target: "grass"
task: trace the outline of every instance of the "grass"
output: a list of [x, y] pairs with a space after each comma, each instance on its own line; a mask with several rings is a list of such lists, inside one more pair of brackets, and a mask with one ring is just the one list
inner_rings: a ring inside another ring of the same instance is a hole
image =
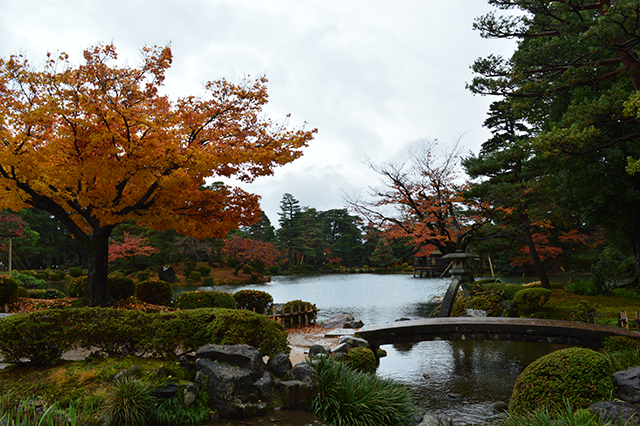
[[551, 409], [547, 407], [543, 407], [537, 410], [519, 415], [509, 415], [503, 419], [500, 425], [505, 426], [610, 426], [612, 423], [602, 421], [599, 417], [593, 414], [588, 410], [584, 409], [574, 410], [567, 402], [561, 409]]

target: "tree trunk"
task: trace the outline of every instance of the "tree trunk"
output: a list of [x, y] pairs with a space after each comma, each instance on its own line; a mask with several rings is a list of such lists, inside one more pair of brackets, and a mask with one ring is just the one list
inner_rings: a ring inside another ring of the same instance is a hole
[[90, 306], [110, 306], [114, 300], [109, 296], [107, 287], [108, 267], [108, 254], [109, 236], [114, 227], [112, 226], [106, 226], [94, 230], [87, 248], [89, 254], [88, 273], [87, 296], [88, 302]]
[[525, 212], [522, 216], [522, 221], [523, 227], [524, 237], [527, 243], [529, 251], [541, 282], [543, 288], [550, 289], [550, 283], [542, 262], [538, 255], [535, 244], [532, 237], [528, 217]]

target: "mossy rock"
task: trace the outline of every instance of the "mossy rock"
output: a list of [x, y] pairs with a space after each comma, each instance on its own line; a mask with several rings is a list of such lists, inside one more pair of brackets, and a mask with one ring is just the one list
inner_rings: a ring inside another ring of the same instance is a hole
[[374, 353], [371, 349], [363, 347], [357, 347], [349, 350], [340, 360], [346, 362], [351, 367], [356, 370], [367, 373], [375, 373], [376, 369], [376, 361]]
[[580, 348], [569, 348], [554, 352], [538, 359], [529, 365], [519, 377], [514, 387], [509, 409], [510, 413], [517, 414], [523, 414], [541, 407], [562, 407], [565, 400], [575, 409], [589, 407], [592, 403], [609, 399], [614, 390], [607, 362], [603, 355], [590, 349]]

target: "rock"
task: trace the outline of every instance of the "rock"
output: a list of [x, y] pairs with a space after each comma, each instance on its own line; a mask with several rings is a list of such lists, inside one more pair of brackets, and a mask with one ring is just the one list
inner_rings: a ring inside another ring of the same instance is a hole
[[464, 397], [463, 395], [458, 393], [451, 392], [446, 394], [446, 397], [451, 400], [456, 401], [461, 401], [465, 398]]
[[326, 329], [343, 328], [344, 324], [355, 320], [353, 316], [348, 314], [339, 314], [325, 321], [322, 326]]
[[452, 419], [426, 413], [423, 417], [421, 422], [416, 426], [453, 426], [453, 422]]
[[300, 362], [295, 365], [291, 370], [287, 376], [287, 380], [298, 380], [303, 382], [309, 385], [312, 389], [316, 389], [318, 386], [318, 377], [316, 371], [308, 364], [304, 362]]
[[612, 380], [618, 396], [621, 400], [631, 403], [636, 403], [640, 402], [640, 367], [631, 367], [626, 370], [615, 372], [612, 376]]
[[393, 321], [395, 322], [408, 321], [412, 320], [410, 318], [406, 318], [402, 317], [403, 318], [399, 318], [395, 320]]
[[345, 343], [349, 345], [349, 349], [352, 349], [356, 347], [361, 347], [370, 348], [368, 341], [364, 339], [351, 336], [341, 336], [338, 341], [338, 345]]
[[466, 310], [466, 314], [470, 317], [485, 317], [487, 316], [487, 312], [484, 310], [467, 308]]
[[175, 270], [171, 267], [173, 266], [164, 266], [159, 268], [158, 269], [158, 276], [159, 280], [165, 281], [171, 283], [175, 282], [176, 275]]
[[210, 398], [211, 408], [219, 411], [222, 417], [246, 417], [250, 415], [243, 410], [245, 403], [258, 402], [254, 392], [253, 383], [251, 370], [245, 369], [238, 366], [222, 363], [205, 358], [198, 358], [196, 361], [196, 367], [200, 373], [209, 377], [207, 388]]
[[345, 322], [342, 328], [349, 329], [355, 329], [360, 328], [364, 326], [364, 324], [362, 321], [358, 320], [359, 321], [353, 321]]
[[611, 422], [614, 424], [629, 426], [635, 426], [640, 424], [640, 407], [629, 403], [623, 402], [604, 401], [596, 403], [590, 406], [589, 409], [592, 413], [600, 417], [602, 423]]
[[178, 392], [178, 387], [176, 383], [171, 382], [167, 382], [151, 391], [151, 394], [155, 397], [159, 399], [169, 399], [174, 397]]
[[508, 403], [507, 403], [503, 401], [498, 401], [494, 403], [489, 407], [489, 411], [495, 413], [504, 413], [508, 412], [509, 407]]
[[350, 348], [350, 346], [346, 343], [342, 343], [331, 349], [331, 353], [334, 354], [339, 354], [337, 353], [345, 354]]
[[250, 371], [251, 378], [255, 381], [261, 378], [265, 370], [265, 366], [261, 356], [258, 350], [246, 344], [240, 345], [215, 345], [211, 344], [199, 348], [196, 353], [196, 364], [200, 359], [205, 359], [237, 367], [244, 370]]
[[270, 399], [273, 395], [274, 380], [272, 379], [271, 374], [266, 370], [262, 378], [254, 383], [253, 385], [257, 392], [261, 400], [266, 400]]
[[137, 378], [141, 377], [142, 373], [142, 369], [140, 365], [136, 365], [131, 368], [127, 370], [123, 370], [116, 374], [113, 378], [114, 382], [119, 380], [125, 377]]
[[197, 387], [194, 383], [189, 383], [183, 390], [183, 399], [186, 407], [187, 406], [188, 407], [192, 405], [197, 401], [198, 393]]
[[324, 347], [320, 345], [313, 345], [309, 348], [308, 355], [309, 353], [309, 358], [313, 360], [315, 358], [319, 355], [323, 354], [324, 355], [328, 355], [329, 351]]
[[291, 370], [292, 366], [291, 360], [286, 354], [282, 353], [278, 353], [268, 359], [266, 369], [277, 378], [282, 378]]
[[307, 398], [311, 395], [312, 389], [307, 383], [299, 380], [291, 380], [278, 383], [278, 389], [283, 402], [283, 408], [289, 410], [301, 409], [306, 411], [308, 408]]

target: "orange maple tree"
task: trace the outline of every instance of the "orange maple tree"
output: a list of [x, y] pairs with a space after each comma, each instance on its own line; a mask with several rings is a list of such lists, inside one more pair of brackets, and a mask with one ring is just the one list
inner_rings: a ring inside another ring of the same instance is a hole
[[109, 252], [108, 261], [111, 262], [117, 259], [136, 256], [147, 256], [159, 252], [159, 249], [150, 245], [146, 237], [141, 235], [135, 236], [130, 236], [129, 233], [125, 232], [121, 241], [113, 242], [109, 244]]
[[282, 254], [277, 248], [275, 244], [259, 240], [250, 239], [237, 236], [233, 236], [225, 241], [223, 252], [227, 258], [232, 260], [235, 266], [234, 273], [236, 276], [242, 267], [252, 262], [258, 261], [270, 266], [275, 265]]
[[384, 230], [389, 238], [407, 238], [409, 243], [417, 247], [416, 256], [428, 255], [436, 249], [445, 254], [465, 249], [474, 233], [486, 221], [478, 213], [480, 208], [464, 198], [462, 194], [466, 184], [460, 180], [457, 145], [439, 157], [435, 152], [436, 142], [422, 144], [419, 149], [411, 154], [408, 160], [397, 162], [392, 161], [378, 165], [370, 164], [371, 168], [382, 178], [383, 186], [370, 189], [370, 200], [352, 199], [347, 200], [351, 208]]
[[244, 182], [272, 173], [274, 167], [294, 161], [312, 138], [315, 130], [293, 129], [264, 117], [261, 111], [267, 102], [266, 78], [246, 79], [237, 85], [224, 80], [207, 82], [205, 94], [172, 100], [159, 92], [172, 60], [170, 47], [146, 47], [142, 49], [142, 62], [137, 66], [113, 65], [117, 57], [114, 45], [97, 45], [85, 50], [83, 64], [72, 66], [66, 54], [50, 55], [41, 70], [33, 69], [23, 56], [12, 56], [0, 61], [0, 207], [33, 207], [47, 211], [59, 219], [73, 235], [86, 245], [90, 254], [88, 296], [90, 305], [109, 304], [107, 290], [108, 239], [116, 224], [130, 220], [159, 230], [170, 229], [195, 237], [223, 237], [230, 229], [250, 224], [259, 218], [258, 196], [224, 185], [206, 185], [205, 178], [234, 177]]

